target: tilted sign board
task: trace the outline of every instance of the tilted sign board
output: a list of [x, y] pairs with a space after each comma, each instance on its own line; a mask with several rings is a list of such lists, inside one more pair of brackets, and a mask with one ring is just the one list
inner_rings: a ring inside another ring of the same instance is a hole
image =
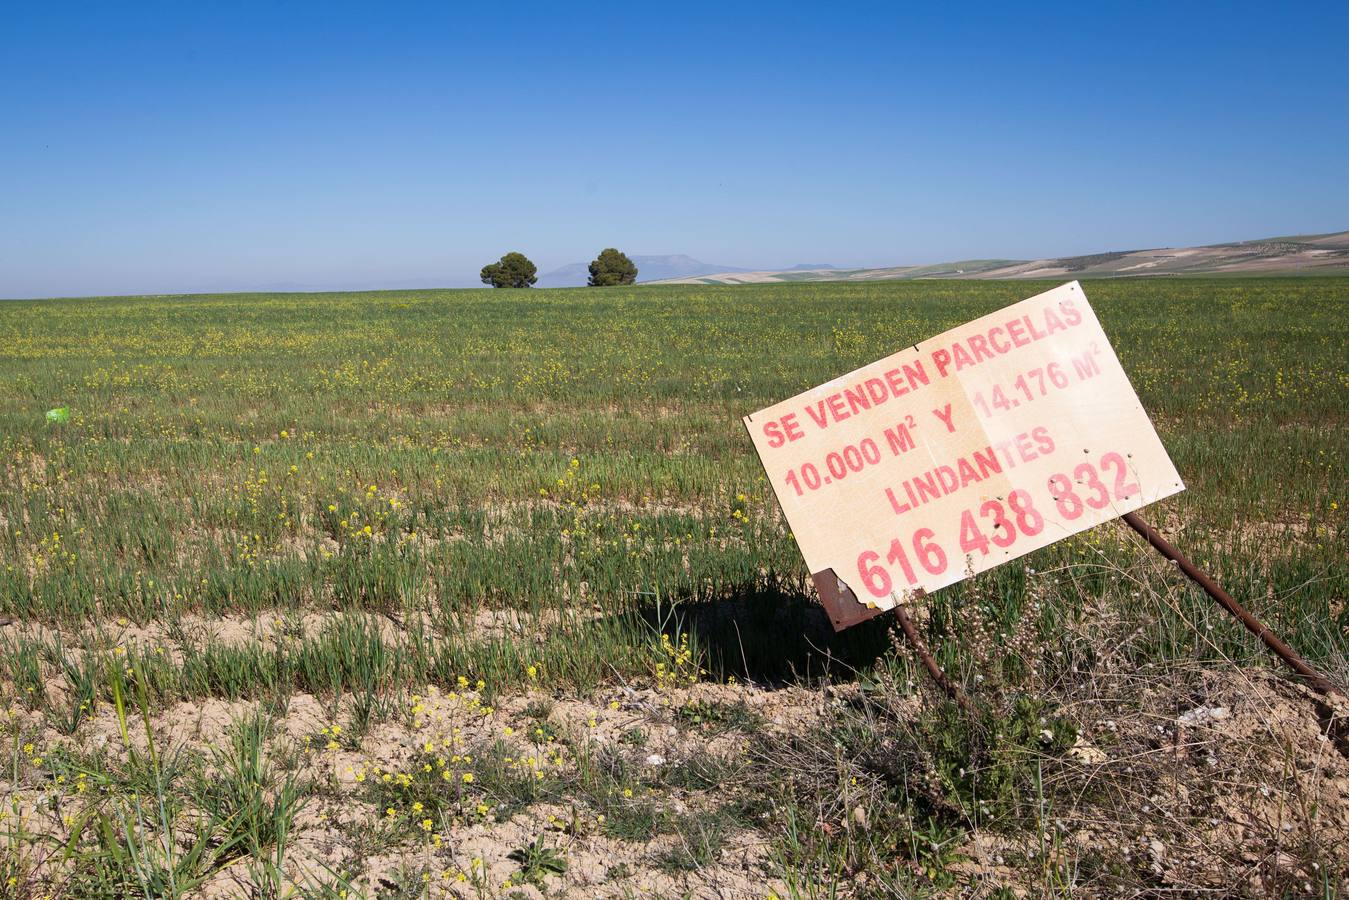
[[850, 593], [868, 607], [887, 609], [922, 592], [930, 592], [1183, 490], [1183, 485], [1078, 283], [1073, 282], [989, 314], [744, 419], [796, 541], [822, 595]]

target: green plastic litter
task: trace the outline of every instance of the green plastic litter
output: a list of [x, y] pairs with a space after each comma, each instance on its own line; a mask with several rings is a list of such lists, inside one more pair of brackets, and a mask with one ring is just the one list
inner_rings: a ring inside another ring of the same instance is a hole
[[70, 418], [70, 411], [69, 407], [59, 407], [47, 411], [46, 415], [46, 419], [49, 423], [60, 424], [68, 423]]

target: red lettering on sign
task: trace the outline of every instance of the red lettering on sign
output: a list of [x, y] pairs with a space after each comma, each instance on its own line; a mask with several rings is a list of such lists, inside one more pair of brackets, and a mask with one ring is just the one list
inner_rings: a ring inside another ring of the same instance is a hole
[[984, 335], [973, 335], [968, 338], [968, 343], [971, 350], [976, 361], [981, 361], [985, 359], [990, 360], [994, 358], [994, 354], [988, 349], [988, 338]]
[[1041, 455], [1048, 455], [1054, 452], [1055, 448], [1055, 444], [1046, 427], [1042, 426], [1036, 426], [1030, 433], [1032, 437], [1035, 441]]
[[939, 464], [929, 470], [905, 479], [900, 485], [908, 502], [901, 499], [896, 487], [885, 487], [885, 493], [893, 512], [898, 515], [959, 491], [1020, 464], [1029, 462], [1053, 451], [1054, 442], [1046, 427], [1040, 426], [1031, 430], [954, 460], [954, 464]]
[[892, 394], [897, 397], [902, 395], [908, 392], [909, 388], [902, 380], [902, 374], [900, 369], [891, 369], [884, 373], [885, 380]]
[[827, 428], [830, 423], [842, 421], [862, 411], [870, 409], [895, 397], [903, 396], [918, 387], [930, 383], [930, 378], [921, 360], [885, 372], [883, 377], [872, 377], [831, 394], [806, 406], [805, 410], [810, 419], [821, 429]]
[[1024, 314], [1013, 320], [989, 327], [986, 332], [969, 335], [947, 347], [941, 347], [931, 352], [930, 357], [940, 376], [944, 377], [950, 374], [992, 359], [1046, 338], [1081, 322], [1081, 313], [1068, 300], [1060, 303], [1058, 312], [1047, 306], [1036, 312]]
[[842, 395], [838, 393], [828, 396], [826, 401], [834, 420], [839, 421], [846, 419], [852, 414], [845, 409]]
[[1060, 301], [1059, 306], [1060, 310], [1063, 314], [1069, 326], [1077, 326], [1082, 320], [1081, 312], [1076, 307], [1074, 303], [1070, 298]]
[[993, 474], [998, 474], [1002, 473], [1002, 467], [993, 448], [991, 446], [982, 451], [975, 451], [973, 455], [974, 462], [978, 464], [981, 478], [986, 478]]
[[1038, 330], [1034, 321], [1031, 316], [1027, 315], [1022, 317], [1033, 340], [1040, 340], [1047, 336], [1047, 333]]

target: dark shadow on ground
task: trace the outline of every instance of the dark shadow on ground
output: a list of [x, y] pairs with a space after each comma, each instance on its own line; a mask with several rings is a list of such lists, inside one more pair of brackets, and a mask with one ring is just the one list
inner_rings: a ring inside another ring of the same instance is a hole
[[707, 668], [718, 679], [730, 675], [767, 687], [791, 684], [815, 684], [821, 679], [847, 682], [872, 665], [888, 651], [893, 617], [886, 614], [835, 634], [827, 615], [811, 594], [778, 585], [760, 583], [736, 586], [714, 598], [675, 597], [645, 604], [639, 611], [649, 624], [676, 640], [682, 632], [707, 655]]

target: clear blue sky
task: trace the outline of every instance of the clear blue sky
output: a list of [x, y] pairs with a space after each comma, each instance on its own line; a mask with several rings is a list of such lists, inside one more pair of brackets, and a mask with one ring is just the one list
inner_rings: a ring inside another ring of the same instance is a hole
[[0, 297], [227, 289], [477, 284], [476, 270], [508, 249], [524, 250], [545, 271], [615, 245], [633, 254], [680, 253], [727, 265], [772, 267], [804, 262], [873, 265], [1052, 255], [1349, 229], [1349, 4], [967, 5], [612, 4], [183, 3], [7, 3], [0, 6]]

